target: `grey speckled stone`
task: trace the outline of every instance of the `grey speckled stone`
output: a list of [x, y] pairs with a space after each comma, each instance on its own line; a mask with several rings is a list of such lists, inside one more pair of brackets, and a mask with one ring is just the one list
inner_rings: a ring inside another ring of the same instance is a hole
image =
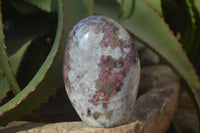
[[109, 127], [118, 126], [126, 123], [129, 119], [132, 112], [137, 93], [140, 76], [140, 66], [137, 52], [134, 46], [131, 38], [127, 31], [113, 20], [109, 18], [100, 16], [91, 16], [79, 22], [72, 30], [67, 44], [64, 62], [64, 79], [65, 85], [69, 98], [80, 117], [84, 122], [92, 126], [103, 127]]

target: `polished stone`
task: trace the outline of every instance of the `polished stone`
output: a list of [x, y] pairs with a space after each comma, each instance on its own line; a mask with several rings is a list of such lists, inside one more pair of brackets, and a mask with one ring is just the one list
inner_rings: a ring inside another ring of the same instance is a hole
[[134, 46], [131, 38], [127, 31], [115, 21], [107, 17], [99, 16], [91, 16], [80, 21], [71, 31], [66, 48], [64, 63], [64, 80], [67, 93], [72, 104], [82, 120], [89, 125], [99, 127], [111, 127], [125, 124], [129, 119], [134, 107], [134, 103], [136, 98], [140, 76], [140, 66], [137, 52]]

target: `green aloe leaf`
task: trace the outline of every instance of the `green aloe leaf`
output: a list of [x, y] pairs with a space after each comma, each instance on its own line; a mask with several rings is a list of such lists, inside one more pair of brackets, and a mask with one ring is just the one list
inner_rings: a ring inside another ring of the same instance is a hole
[[13, 70], [13, 71], [15, 75], [18, 69], [23, 56], [27, 48], [31, 43], [33, 41], [29, 41], [27, 42], [23, 45], [22, 46], [17, 52], [9, 57], [10, 59], [10, 64]]
[[189, 55], [191, 59], [194, 59], [196, 57], [200, 44], [199, 46], [200, 42], [200, 37], [199, 39], [200, 33], [200, 2], [199, 0], [195, 0], [193, 1], [189, 1], [191, 2], [192, 10], [194, 14], [195, 22], [195, 33], [192, 45], [190, 46], [188, 46]]
[[161, 0], [145, 0], [145, 2], [149, 5], [161, 16], [163, 16], [161, 4]]
[[[11, 89], [8, 85], [7, 83], [1, 75], [0, 76], [0, 103], [1, 105], [1, 101], [7, 96], [7, 94]], [[1, 74], [1, 73], [0, 72], [0, 74]]]
[[[119, 10], [119, 19], [122, 16], [123, 13], [123, 16], [129, 17], [130, 13], [132, 11], [133, 8], [132, 8], [134, 4], [134, 2], [133, 3], [132, 5], [129, 5], [128, 3], [125, 2], [125, 0], [117, 0], [120, 5], [120, 10]], [[129, 12], [124, 12], [124, 8], [126, 8], [126, 10], [128, 10]], [[135, 1], [135, 0], [134, 1]]]
[[[190, 88], [189, 90], [192, 95], [196, 100], [196, 104], [198, 105], [198, 109], [200, 109], [199, 107], [200, 101], [200, 83], [198, 78], [191, 64], [185, 54], [180, 44], [177, 40], [177, 39], [170, 30], [168, 26], [169, 25], [166, 25], [163, 19], [142, 0], [139, 0], [135, 2], [134, 12], [133, 10], [131, 17], [128, 18], [124, 17], [118, 19], [117, 13], [120, 7], [116, 0], [95, 0], [95, 13], [108, 16], [114, 19], [129, 30], [132, 34], [146, 44], [153, 49], [169, 62], [169, 63], [185, 81], [189, 87]], [[128, 3], [131, 4], [132, 0], [127, 0]], [[126, 13], [126, 8], [124, 10]]]
[[194, 4], [198, 11], [200, 17], [200, 0], [194, 0]]
[[[24, 115], [28, 113], [37, 107], [40, 103], [44, 102], [44, 98], [45, 98], [45, 101], [49, 95], [55, 92], [56, 88], [49, 88], [51, 87], [47, 84], [46, 83], [46, 88], [38, 88], [42, 81], [44, 81], [48, 70], [49, 70], [53, 62], [59, 47], [59, 41], [61, 37], [63, 22], [62, 15], [63, 17], [63, 12], [61, 4], [61, 1], [58, 2], [60, 2], [59, 6], [60, 8], [58, 18], [58, 23], [56, 37], [53, 45], [48, 57], [47, 58], [39, 70], [31, 81], [18, 95], [8, 102], [2, 106], [0, 108], [0, 125], [4, 125], [13, 120], [19, 119]], [[43, 90], [44, 91], [46, 91], [46, 94], [44, 94]]]
[[[26, 114], [30, 113], [34, 109], [38, 107], [42, 102], [46, 101], [48, 97], [56, 92], [57, 88], [63, 85], [63, 79], [62, 72], [63, 66], [64, 50], [66, 45], [69, 32], [72, 28], [80, 19], [84, 18], [93, 14], [93, 0], [84, 0], [86, 1], [79, 0], [73, 1], [75, 0], [58, 0], [58, 23], [56, 36], [55, 40], [51, 50], [47, 58], [34, 77], [26, 87], [15, 97], [7, 103], [0, 107], [0, 125], [6, 125], [8, 122], [19, 119]], [[64, 5], [64, 11], [63, 7]]]
[[55, 0], [24, 0], [27, 2], [35, 6], [36, 6], [41, 9], [45, 11], [49, 12], [53, 11], [51, 12], [56, 12], [57, 10], [57, 1]]
[[[21, 61], [24, 54], [24, 53], [31, 42], [32, 41], [27, 41], [29, 42], [25, 43], [19, 51], [13, 55], [9, 57], [10, 61], [10, 64], [15, 75], [17, 71]], [[7, 95], [6, 95], [11, 89], [8, 85], [6, 81], [5, 81], [1, 75], [0, 76], [0, 104], [1, 102]]]
[[4, 38], [3, 27], [2, 18], [1, 9], [1, 5], [0, 7], [0, 71], [3, 76], [4, 80], [9, 84], [10, 84], [11, 87], [14, 93], [16, 94], [20, 92], [20, 88], [16, 80], [12, 69], [10, 65], [8, 56], [6, 52], [6, 48]]

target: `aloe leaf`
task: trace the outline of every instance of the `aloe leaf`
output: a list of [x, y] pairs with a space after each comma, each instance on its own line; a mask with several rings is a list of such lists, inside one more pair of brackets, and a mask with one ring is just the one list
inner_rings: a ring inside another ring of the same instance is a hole
[[[42, 102], [46, 101], [48, 97], [56, 92], [56, 89], [63, 85], [62, 67], [64, 54], [64, 50], [66, 45], [66, 41], [68, 37], [69, 32], [76, 23], [81, 19], [86, 17], [92, 15], [93, 11], [93, 0], [84, 0], [86, 1], [79, 0], [73, 1], [75, 0], [58, 0], [58, 23], [56, 35], [52, 48], [47, 58], [34, 77], [26, 87], [15, 97], [7, 103], [0, 107], [0, 125], [6, 125], [8, 122], [19, 119], [26, 114], [30, 113], [34, 109], [38, 107]], [[64, 11], [63, 7], [64, 5]]]
[[119, 18], [120, 18], [123, 13], [124, 4], [124, 0], [117, 0], [120, 5]]
[[57, 1], [55, 0], [24, 0], [27, 2], [38, 7], [39, 8], [45, 11], [49, 12], [53, 11], [51, 12], [56, 12], [57, 10]]
[[200, 0], [194, 0], [194, 4], [198, 11], [200, 17]]
[[161, 0], [144, 0], [147, 4], [151, 6], [160, 16], [163, 16], [161, 4]]
[[200, 40], [199, 35], [200, 37], [200, 1], [198, 0], [193, 0], [195, 1], [190, 1], [192, 6], [192, 9], [194, 13], [195, 21], [195, 31], [194, 40], [192, 46], [190, 46], [188, 50], [190, 55], [190, 58], [193, 60], [196, 56], [199, 48]]
[[[119, 18], [123, 15], [123, 16], [129, 17], [132, 11], [133, 8], [132, 8], [134, 4], [134, 2], [132, 3], [132, 5], [130, 5], [129, 4], [125, 2], [125, 0], [117, 0], [120, 5], [120, 10], [119, 10]], [[126, 8], [127, 12], [124, 12], [124, 8]], [[135, 1], [135, 0], [134, 1]]]
[[1, 75], [0, 76], [0, 103], [1, 105], [1, 101], [5, 98], [7, 93], [11, 90], [7, 83]]
[[15, 75], [18, 69], [23, 56], [25, 51], [26, 51], [27, 47], [31, 44], [31, 41], [29, 41], [25, 43], [16, 53], [9, 57], [10, 59], [10, 64], [13, 70], [13, 71]]
[[[106, 0], [95, 0], [95, 13], [108, 16], [116, 20], [122, 25], [125, 27], [136, 37], [153, 49], [165, 59], [169, 62], [169, 63], [185, 81], [190, 88], [189, 90], [194, 98], [195, 98], [199, 109], [200, 97], [200, 83], [198, 78], [193, 68], [185, 54], [180, 44], [177, 40], [177, 39], [172, 33], [169, 28], [165, 23], [163, 19], [153, 10], [148, 6], [146, 4], [143, 0], [140, 0], [136, 1], [134, 11], [131, 16], [132, 17], [126, 18], [126, 17], [119, 19], [118, 19], [116, 11], [117, 13], [119, 9], [119, 4], [114, 0], [109, 0], [109, 2]], [[132, 0], [127, 0], [128, 3], [131, 4]], [[126, 8], [124, 10], [126, 13]]]
[[4, 40], [3, 26], [2, 19], [1, 8], [1, 4], [0, 7], [0, 71], [3, 76], [5, 81], [9, 84], [10, 84], [11, 88], [12, 88], [14, 93], [16, 94], [20, 92], [20, 88], [16, 80], [11, 67], [9, 61], [9, 59], [6, 52], [6, 48]]
[[[39, 106], [40, 103], [45, 102], [43, 101], [47, 99], [47, 95], [48, 96], [56, 91], [56, 88], [51, 88], [47, 83], [45, 88], [40, 89], [38, 88], [41, 82], [45, 80], [45, 77], [47, 77], [47, 72], [51, 66], [58, 50], [59, 46], [59, 41], [61, 37], [63, 22], [62, 15], [63, 17], [63, 11], [61, 1], [57, 1], [59, 2], [59, 9], [60, 9], [58, 13], [58, 22], [56, 36], [54, 43], [50, 52], [47, 58], [39, 70], [34, 77], [30, 82], [18, 95], [8, 102], [2, 106], [0, 108], [0, 125], [4, 125], [11, 121], [19, 119], [24, 115], [28, 113], [34, 109]], [[46, 91], [46, 94], [43, 92]]]
[[[31, 42], [32, 41], [27, 41], [29, 42], [25, 43], [19, 51], [13, 55], [9, 57], [10, 61], [10, 64], [14, 73], [15, 75], [17, 71], [23, 56], [25, 51], [26, 51], [26, 49], [29, 45]], [[0, 103], [1, 105], [1, 101], [7, 96], [7, 94], [11, 89], [7, 83], [0, 74]]]

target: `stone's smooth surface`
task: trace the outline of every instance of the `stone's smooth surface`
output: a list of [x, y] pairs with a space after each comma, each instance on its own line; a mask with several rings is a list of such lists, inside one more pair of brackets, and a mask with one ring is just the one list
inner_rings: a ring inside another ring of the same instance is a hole
[[64, 62], [64, 80], [67, 93], [75, 109], [83, 121], [91, 126], [104, 127], [109, 127], [118, 126], [126, 123], [131, 116], [134, 107], [134, 103], [136, 98], [139, 80], [140, 78], [140, 67], [137, 52], [133, 45], [132, 39], [131, 38], [127, 31], [113, 20], [109, 18], [100, 16], [91, 16], [79, 22], [72, 30], [67, 44]]

